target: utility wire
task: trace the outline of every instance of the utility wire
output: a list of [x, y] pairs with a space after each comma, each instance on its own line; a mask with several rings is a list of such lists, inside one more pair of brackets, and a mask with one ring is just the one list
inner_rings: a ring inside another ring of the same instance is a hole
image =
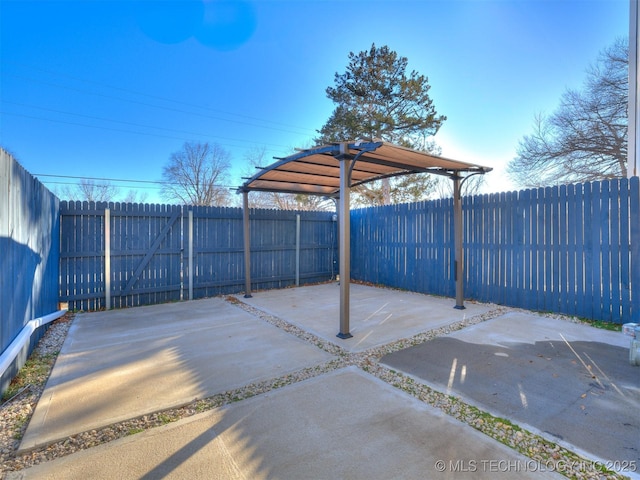
[[[139, 190], [140, 189], [153, 190], [157, 190], [157, 187], [147, 186], [141, 186], [135, 185], [137, 186], [127, 185], [117, 185], [116, 188], [126, 188]], [[52, 181], [42, 181], [47, 185], [61, 185], [78, 186], [79, 184], [75, 182]], [[103, 185], [95, 185], [99, 187]]]
[[[17, 102], [7, 101], [3, 101], [4, 104], [14, 105], [67, 115], [80, 117], [95, 120], [104, 121], [137, 127], [155, 129], [169, 132], [182, 133], [199, 137], [204, 137], [219, 138], [225, 140], [236, 141], [244, 143], [250, 143], [245, 140], [214, 135], [192, 132], [188, 131], [135, 123], [126, 121], [116, 120], [90, 115], [75, 113], [28, 104]], [[272, 146], [282, 148], [287, 148], [286, 146], [277, 144], [265, 144]], [[30, 117], [33, 118], [38, 118], [55, 122], [59, 120], [48, 119], [43, 117]], [[99, 126], [83, 124], [81, 125], [97, 128], [99, 128]], [[10, 115], [21, 115], [8, 112], [1, 112]]]
[[[0, 113], [11, 116], [41, 120], [50, 122], [96, 129], [106, 130], [137, 135], [143, 135], [161, 138], [174, 139], [184, 141], [189, 140], [184, 137], [180, 137], [171, 135], [165, 135], [157, 133], [128, 130], [105, 126], [95, 125], [49, 118], [38, 116], [14, 113], [0, 110]], [[240, 148], [244, 148], [247, 146], [225, 143], [221, 146]], [[275, 150], [269, 149], [270, 152], [275, 153]], [[259, 144], [255, 144], [254, 145], [259, 146]]]
[[[76, 176], [64, 175], [48, 174], [34, 173], [33, 176], [37, 177], [60, 178], [67, 179], [86, 180], [108, 182], [117, 182], [136, 183], [160, 185], [181, 186], [181, 184], [177, 182], [156, 181], [150, 180], [122, 179], [115, 178], [97, 177]], [[47, 180], [46, 183], [57, 184], [77, 185], [77, 182], [60, 182]], [[142, 186], [134, 186], [118, 185], [118, 187], [125, 188], [125, 187], [134, 188], [144, 188], [153, 189], [158, 187]], [[224, 185], [213, 185], [222, 188], [235, 188], [238, 186]]]
[[158, 105], [137, 100], [123, 98], [90, 91], [50, 82], [40, 80], [15, 74], [5, 73], [4, 75], [12, 76], [16, 78], [54, 87], [63, 89], [70, 90], [89, 95], [97, 96], [111, 100], [117, 100], [134, 104], [185, 114], [197, 116], [210, 119], [252, 126], [281, 132], [299, 134], [309, 134], [290, 130], [238, 120], [227, 119], [211, 115], [191, 111], [191, 112], [171, 107]]
[[[204, 106], [192, 103], [160, 96], [138, 91], [115, 86], [93, 80], [78, 77], [64, 73], [56, 72], [20, 62], [8, 61], [4, 63], [10, 63], [48, 74], [55, 75], [90, 84], [140, 96], [162, 101], [174, 103], [188, 107], [201, 109], [226, 115], [230, 115], [275, 125], [296, 129], [299, 132], [289, 132], [307, 135], [314, 135], [317, 133], [315, 130], [281, 122], [277, 122], [247, 115], [219, 110], [208, 106]], [[26, 77], [20, 77], [15, 74], [7, 74], [12, 76], [25, 79], [33, 82], [44, 83], [42, 80], [38, 80]], [[61, 88], [72, 88], [70, 87], [62, 86]]]
[[[223, 114], [236, 116], [265, 123], [287, 127], [302, 131], [302, 134], [310, 134], [315, 135], [317, 131], [305, 127], [301, 127], [280, 122], [276, 122], [251, 116], [219, 110], [208, 106], [204, 106], [182, 101], [159, 96], [115, 86], [62, 73], [56, 72], [20, 62], [15, 62], [10, 61], [6, 62], [25, 67], [37, 71], [66, 78], [111, 89], [158, 100], [170, 102], [194, 108], [202, 109]], [[28, 79], [34, 82], [41, 82], [40, 80]], [[290, 132], [293, 133], [300, 133], [298, 132]], [[15, 76], [15, 74], [9, 74]]]

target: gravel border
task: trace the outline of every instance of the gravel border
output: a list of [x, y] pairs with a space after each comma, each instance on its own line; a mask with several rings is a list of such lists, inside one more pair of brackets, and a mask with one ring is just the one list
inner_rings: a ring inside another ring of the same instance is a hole
[[[552, 469], [570, 478], [580, 480], [629, 478], [614, 472], [604, 472], [594, 467], [595, 463], [543, 437], [465, 403], [457, 397], [440, 392], [402, 373], [394, 371], [380, 364], [379, 360], [385, 355], [404, 349], [511, 312], [524, 311], [519, 309], [494, 306], [489, 312], [361, 352], [352, 353], [301, 328], [249, 305], [234, 296], [225, 296], [226, 301], [271, 324], [335, 356], [332, 360], [269, 380], [252, 384], [195, 401], [181, 407], [164, 410], [97, 429], [73, 435], [63, 440], [19, 454], [17, 449], [55, 362], [51, 361], [49, 370], [42, 381], [30, 384], [0, 406], [0, 472], [15, 471], [131, 435], [184, 418], [302, 381], [346, 366], [353, 365], [451, 416], [514, 449], [548, 470]], [[36, 356], [55, 357], [59, 353], [73, 320], [73, 314], [68, 314], [52, 324], [32, 354]], [[576, 319], [557, 315], [547, 315], [559, 320], [584, 323]]]

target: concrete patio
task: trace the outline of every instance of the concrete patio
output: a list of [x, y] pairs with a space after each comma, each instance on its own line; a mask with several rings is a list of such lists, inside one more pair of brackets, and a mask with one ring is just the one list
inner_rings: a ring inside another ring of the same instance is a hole
[[[517, 478], [561, 478], [552, 469], [532, 469], [532, 460], [344, 360], [351, 355], [490, 312], [497, 306], [466, 303], [467, 310], [453, 310], [453, 300], [352, 284], [351, 320], [353, 339], [338, 339], [338, 285], [330, 284], [254, 293], [254, 297], [235, 299], [311, 334], [321, 341], [301, 338], [267, 322], [238, 305], [221, 298], [77, 315], [20, 447], [29, 450], [79, 433], [219, 394], [316, 369], [309, 377], [172, 423], [9, 474], [8, 478], [494, 478], [513, 478], [513, 472], [490, 467], [498, 462], [521, 467]], [[583, 455], [588, 461], [639, 462], [640, 369], [627, 362], [629, 336], [528, 313], [510, 312], [381, 358], [381, 363], [441, 392], [452, 394]], [[581, 359], [592, 365], [587, 382], [604, 385], [585, 390]], [[603, 435], [607, 441], [587, 443], [581, 440]], [[566, 397], [553, 390], [554, 384], [562, 383]], [[497, 392], [504, 402], [487, 402]], [[592, 419], [609, 419], [607, 426]]]

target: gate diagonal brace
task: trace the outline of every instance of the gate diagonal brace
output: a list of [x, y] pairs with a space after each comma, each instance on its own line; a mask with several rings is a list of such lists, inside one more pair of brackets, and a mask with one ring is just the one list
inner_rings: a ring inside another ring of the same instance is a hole
[[180, 211], [176, 209], [154, 242], [145, 256], [138, 265], [134, 273], [121, 293], [123, 296], [131, 293], [133, 287], [137, 281], [144, 268], [146, 267], [164, 239], [180, 215]]

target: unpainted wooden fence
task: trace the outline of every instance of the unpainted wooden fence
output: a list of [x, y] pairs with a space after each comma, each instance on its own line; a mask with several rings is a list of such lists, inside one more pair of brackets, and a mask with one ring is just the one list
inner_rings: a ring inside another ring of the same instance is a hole
[[[60, 300], [68, 303], [70, 310], [92, 310], [127, 307], [199, 298], [223, 294], [239, 293], [244, 290], [243, 219], [242, 209], [218, 207], [187, 207], [163, 205], [79, 202], [61, 202]], [[336, 275], [336, 223], [331, 212], [304, 212], [251, 209], [250, 217], [252, 289], [260, 290], [329, 280]]]
[[[541, 311], [564, 313], [590, 319], [621, 323], [640, 322], [640, 198], [638, 177], [633, 178], [469, 197], [463, 198], [465, 298]], [[353, 279], [414, 291], [447, 296], [455, 296], [453, 260], [453, 207], [451, 199], [355, 210], [351, 218], [351, 270]]]

